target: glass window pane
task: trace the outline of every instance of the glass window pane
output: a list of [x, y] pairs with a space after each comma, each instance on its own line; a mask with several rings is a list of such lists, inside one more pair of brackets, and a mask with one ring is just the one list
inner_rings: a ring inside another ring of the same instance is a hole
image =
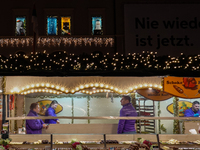
[[61, 17], [61, 35], [71, 35], [71, 17]]
[[16, 17], [16, 26], [15, 35], [18, 36], [25, 36], [26, 34], [26, 18], [24, 17]]
[[51, 17], [47, 17], [47, 35], [57, 35], [57, 16], [49, 16]]
[[103, 34], [102, 25], [102, 17], [92, 17], [92, 34], [95, 35], [102, 35]]

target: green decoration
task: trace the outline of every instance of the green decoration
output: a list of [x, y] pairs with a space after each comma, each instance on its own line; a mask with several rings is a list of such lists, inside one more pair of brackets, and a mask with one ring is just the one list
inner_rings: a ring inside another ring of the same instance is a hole
[[[74, 101], [72, 97], [72, 117], [74, 117]], [[71, 122], [72, 125], [74, 123], [74, 119], [72, 119]]]
[[135, 93], [131, 93], [130, 96], [132, 100], [131, 102], [134, 108], [136, 108], [136, 100], [135, 95], [136, 97]]
[[[174, 117], [179, 117], [179, 102], [178, 104], [179, 99], [176, 97], [174, 97], [173, 102]], [[174, 120], [173, 127], [173, 133], [176, 134], [180, 134], [180, 129], [179, 125], [179, 123], [180, 125], [179, 120]]]
[[[90, 114], [90, 96], [88, 96], [87, 99], [87, 115], [89, 118]], [[90, 124], [90, 119], [88, 119], [88, 124]]]
[[1, 82], [2, 86], [2, 94], [5, 94], [6, 92], [6, 77], [4, 75], [2, 78], [2, 84]]
[[182, 134], [185, 134], [185, 121], [183, 121], [182, 124]]
[[167, 130], [164, 126], [164, 124], [161, 124], [160, 129], [162, 131], [166, 133]]
[[[37, 95], [37, 93], [34, 93], [36, 94], [29, 96], [31, 95], [25, 95], [27, 99], [28, 98], [33, 98], [42, 99], [46, 99], [61, 98], [73, 98], [71, 97], [76, 98], [84, 98], [88, 97], [88, 94], [84, 94], [84, 93], [78, 95], [74, 94], [56, 95], [58, 94], [56, 94], [47, 96], [45, 95], [41, 95], [41, 93]], [[94, 94], [89, 96], [91, 97], [89, 98], [105, 98], [105, 94], [99, 95], [100, 94], [96, 95]], [[121, 96], [115, 93], [113, 93], [113, 97], [117, 98], [121, 98]]]
[[[160, 117], [161, 112], [160, 107], [160, 102], [158, 102], [158, 117]], [[160, 126], [161, 122], [159, 118], [158, 123], [159, 133], [160, 135], [161, 133], [161, 124]]]
[[[14, 104], [15, 102], [14, 107], [14, 117], [17, 117], [17, 95], [15, 93], [14, 98], [15, 96]], [[18, 129], [17, 124], [17, 120], [14, 120], [14, 131], [16, 131], [17, 133]]]
[[[165, 132], [165, 134], [167, 130], [164, 126], [164, 124], [161, 124], [161, 120], [159, 118], [158, 122], [159, 135], [160, 133], [161, 135], [161, 131]], [[160, 117], [161, 112], [160, 107], [160, 100], [158, 103], [158, 117]]]

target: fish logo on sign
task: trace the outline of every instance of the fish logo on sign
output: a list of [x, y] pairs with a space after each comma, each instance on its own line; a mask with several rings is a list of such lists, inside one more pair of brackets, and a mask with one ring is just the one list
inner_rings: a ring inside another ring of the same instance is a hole
[[[37, 114], [44, 116], [46, 111], [49, 107], [52, 101], [53, 100], [43, 100], [36, 102], [39, 104], [40, 108], [40, 112]], [[55, 112], [56, 114], [61, 112], [63, 109], [63, 107], [59, 104], [58, 103], [56, 110], [55, 108]]]
[[[182, 117], [184, 116], [185, 110], [186, 110], [192, 107], [192, 103], [187, 101], [178, 101], [179, 105], [179, 116]], [[168, 109], [166, 110], [172, 114], [174, 114], [173, 105], [173, 103], [172, 103], [168, 105], [166, 109]]]

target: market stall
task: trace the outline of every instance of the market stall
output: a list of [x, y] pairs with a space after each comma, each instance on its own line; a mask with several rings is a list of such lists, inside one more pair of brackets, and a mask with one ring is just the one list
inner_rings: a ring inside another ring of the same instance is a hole
[[[103, 112], [105, 112], [109, 115], [116, 116], [118, 116], [119, 110], [121, 108], [120, 101], [120, 95], [127, 94], [142, 88], [151, 88], [160, 89], [162, 88], [161, 81], [162, 77], [93, 77], [29, 77], [31, 76], [23, 77], [10, 77], [6, 77], [5, 94], [10, 94], [15, 96], [14, 101], [16, 108], [10, 110], [10, 116], [13, 117], [26, 115], [28, 113], [30, 104], [34, 102], [39, 102], [41, 105], [41, 110], [45, 111], [45, 107], [48, 105], [47, 101], [49, 102], [53, 99], [57, 99], [60, 104], [60, 110], [58, 110], [60, 116], [102, 116], [107, 115]], [[61, 120], [61, 123], [66, 124], [72, 124], [76, 123], [80, 124], [85, 123], [94, 123], [98, 124], [100, 123], [104, 123], [103, 119], [99, 121], [95, 120], [69, 120]], [[16, 130], [23, 125], [23, 121], [19, 121], [15, 122], [11, 121], [11, 131]], [[118, 122], [116, 120], [111, 122], [107, 121], [107, 123], [114, 124], [113, 126], [116, 126]], [[107, 110], [103, 111], [105, 105], [109, 106], [111, 110]], [[95, 109], [99, 109], [99, 111], [95, 111]], [[114, 102], [115, 107], [112, 106]], [[111, 113], [109, 114], [108, 111]]]
[[[122, 94], [129, 94], [133, 99], [132, 103], [138, 111], [140, 115], [145, 117], [143, 118], [138, 118], [139, 133], [146, 132], [148, 131], [144, 128], [152, 125], [149, 120], [154, 120], [153, 126], [155, 130], [154, 133], [167, 133], [169, 134], [158, 134], [161, 142], [161, 147], [182, 147], [192, 148], [197, 147], [199, 135], [190, 135], [184, 134], [180, 136], [175, 134], [173, 135], [168, 133], [176, 133], [174, 130], [179, 126], [178, 133], [184, 133], [181, 123], [177, 124], [176, 120], [180, 119], [179, 116], [184, 114], [184, 111], [180, 113], [178, 106], [183, 104], [182, 101], [179, 105], [179, 100], [177, 95], [167, 90], [167, 88], [177, 90], [173, 84], [174, 80], [168, 88], [166, 84], [169, 78], [157, 77], [5, 77], [5, 90], [4, 94], [10, 96], [7, 97], [10, 101], [14, 99], [14, 107], [10, 107], [6, 110], [10, 114], [5, 118], [10, 121], [10, 133], [17, 133], [17, 129], [21, 127], [24, 123], [25, 117], [31, 103], [36, 102], [40, 103], [41, 107], [45, 112], [45, 107], [51, 100], [55, 99], [59, 101], [59, 108], [57, 116], [61, 120], [61, 124], [57, 125], [50, 125], [49, 130], [44, 130], [43, 132], [44, 138], [39, 139], [35, 136], [25, 135], [26, 139], [19, 137], [21, 135], [10, 134], [10, 136], [13, 140], [11, 144], [14, 150], [17, 147], [32, 148], [39, 143], [38, 148], [45, 148], [45, 146], [53, 148], [62, 148], [71, 149], [72, 147], [70, 140], [76, 137], [78, 141], [82, 141], [84, 148], [92, 148], [99, 149], [115, 147], [121, 149], [130, 147], [133, 148], [136, 141], [138, 142], [138, 138], [142, 138], [148, 140], [157, 145], [158, 138], [156, 134], [117, 135], [116, 133], [118, 120], [121, 119], [116, 117], [121, 107], [119, 102]], [[188, 107], [192, 101], [188, 91], [184, 89], [184, 95], [182, 91], [182, 98], [189, 98], [188, 103], [184, 102]], [[179, 117], [173, 122], [173, 117]], [[48, 141], [47, 145], [43, 145], [47, 139]], [[153, 102], [154, 103], [151, 110], [149, 109]], [[172, 109], [175, 105], [178, 109]], [[93, 138], [90, 134], [95, 134]], [[198, 92], [197, 88], [194, 92]], [[105, 117], [97, 117], [99, 116], [107, 116]], [[41, 116], [44, 114], [41, 111]], [[84, 136], [81, 134], [88, 134]], [[185, 140], [189, 138], [192, 140]], [[187, 127], [185, 124], [185, 130]], [[182, 82], [183, 78], [180, 79]], [[183, 89], [181, 86], [179, 88]], [[41, 143], [43, 139], [43, 144]]]

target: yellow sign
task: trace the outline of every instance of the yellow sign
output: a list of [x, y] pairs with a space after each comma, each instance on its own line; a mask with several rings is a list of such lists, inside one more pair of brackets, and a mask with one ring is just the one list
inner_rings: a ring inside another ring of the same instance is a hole
[[141, 89], [137, 90], [137, 93], [143, 96], [148, 99], [158, 101], [166, 100], [172, 97], [173, 96], [169, 94], [160, 90], [152, 89]]
[[[179, 105], [179, 116], [184, 116], [185, 110], [186, 110], [192, 107], [192, 103], [187, 101], [178, 101]], [[173, 107], [173, 103], [169, 105], [168, 104], [167, 109], [168, 111], [173, 114], [174, 112]]]
[[[50, 105], [52, 101], [50, 100], [43, 100], [36, 102], [39, 104], [40, 108], [40, 112], [37, 114], [44, 116], [46, 111]], [[56, 110], [55, 108], [55, 112], [56, 114], [62, 111], [63, 109], [63, 107], [59, 104], [58, 103]]]
[[200, 78], [186, 77], [165, 77], [164, 80], [164, 91], [178, 97], [187, 98], [185, 99], [195, 98], [199, 98], [200, 96], [200, 88], [199, 83], [200, 85]]

